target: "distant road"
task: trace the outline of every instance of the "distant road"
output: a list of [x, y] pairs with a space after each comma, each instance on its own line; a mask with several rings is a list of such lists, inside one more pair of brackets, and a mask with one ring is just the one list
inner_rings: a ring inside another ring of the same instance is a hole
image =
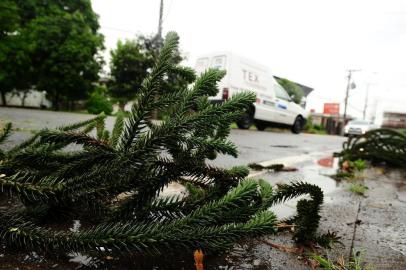
[[[297, 156], [319, 152], [331, 153], [341, 148], [341, 145], [345, 138], [337, 136], [333, 136], [306, 134], [293, 134], [288, 131], [285, 133], [250, 130], [236, 130], [231, 131], [230, 139], [237, 145], [240, 153], [238, 158], [219, 156], [215, 161], [216, 165], [228, 167], [236, 165], [245, 165], [251, 162], [259, 162], [291, 156]], [[52, 128], [71, 123], [88, 119], [93, 115], [65, 112], [57, 112], [31, 109], [11, 108], [0, 107], [0, 122], [12, 122], [17, 131], [9, 140], [10, 142], [8, 147], [28, 137], [34, 131], [47, 127]], [[107, 127], [112, 128], [114, 121], [114, 117], [108, 117], [107, 122]]]

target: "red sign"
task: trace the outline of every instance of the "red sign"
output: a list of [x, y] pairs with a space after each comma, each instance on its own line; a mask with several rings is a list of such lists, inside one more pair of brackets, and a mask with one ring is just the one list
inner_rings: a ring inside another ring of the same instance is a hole
[[338, 103], [324, 103], [324, 107], [323, 112], [324, 114], [335, 115], [339, 115], [340, 108], [340, 104]]

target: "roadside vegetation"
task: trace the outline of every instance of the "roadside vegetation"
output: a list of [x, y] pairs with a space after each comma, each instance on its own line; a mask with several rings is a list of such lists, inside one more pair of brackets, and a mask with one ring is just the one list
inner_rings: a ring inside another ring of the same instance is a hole
[[353, 250], [353, 254], [348, 262], [345, 260], [344, 256], [340, 256], [339, 258], [333, 259], [328, 256], [321, 255], [315, 254], [310, 256], [311, 259], [317, 262], [320, 269], [331, 270], [374, 270], [374, 268], [365, 264], [363, 261], [363, 251], [357, 251]]
[[[373, 165], [376, 164], [402, 168], [405, 169], [404, 164], [406, 164], [406, 136], [400, 132], [388, 129], [377, 129], [367, 132], [366, 134], [356, 137], [350, 137], [343, 145], [343, 150], [334, 155], [340, 157], [339, 168], [336, 174], [332, 176], [334, 178], [338, 180], [358, 180], [363, 178], [362, 173], [367, 167], [367, 162]], [[368, 189], [369, 188], [361, 183], [351, 182], [348, 188], [349, 191], [355, 194], [364, 196]]]
[[364, 196], [366, 192], [368, 189], [369, 188], [360, 183], [351, 183], [348, 189], [351, 192], [358, 195]]
[[107, 115], [110, 115], [113, 111], [113, 107], [112, 103], [106, 94], [107, 90], [105, 87], [96, 87], [95, 89], [92, 93], [87, 101], [86, 106], [88, 112], [92, 114], [98, 114], [103, 113]]
[[312, 134], [316, 134], [325, 135], [327, 134], [326, 130], [320, 125], [316, 124], [313, 124], [313, 120], [311, 116], [310, 115], [307, 119], [306, 124], [304, 127], [304, 132]]

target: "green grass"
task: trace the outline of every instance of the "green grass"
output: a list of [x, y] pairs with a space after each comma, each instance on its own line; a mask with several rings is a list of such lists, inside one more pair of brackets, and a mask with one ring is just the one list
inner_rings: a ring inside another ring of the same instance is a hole
[[368, 190], [368, 186], [367, 188], [365, 185], [357, 183], [352, 183], [349, 187], [349, 191], [358, 195], [360, 195], [364, 196], [366, 191]]
[[334, 261], [330, 258], [329, 257], [317, 254], [311, 255], [310, 258], [311, 259], [315, 261], [319, 264], [319, 268], [316, 269], [337, 270], [374, 270], [374, 268], [370, 266], [364, 266], [363, 257], [363, 252], [353, 250], [353, 254], [351, 257], [350, 261], [346, 262], [343, 256], [341, 256], [335, 260]]

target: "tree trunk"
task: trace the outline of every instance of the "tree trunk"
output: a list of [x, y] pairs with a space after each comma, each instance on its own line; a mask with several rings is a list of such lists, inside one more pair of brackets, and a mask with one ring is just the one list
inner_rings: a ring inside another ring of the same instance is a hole
[[3, 106], [7, 106], [6, 95], [6, 94], [5, 90], [1, 90], [2, 104]]
[[21, 103], [22, 107], [25, 107], [25, 101], [28, 95], [29, 91], [23, 91], [22, 95], [23, 93], [23, 95], [21, 99]]

